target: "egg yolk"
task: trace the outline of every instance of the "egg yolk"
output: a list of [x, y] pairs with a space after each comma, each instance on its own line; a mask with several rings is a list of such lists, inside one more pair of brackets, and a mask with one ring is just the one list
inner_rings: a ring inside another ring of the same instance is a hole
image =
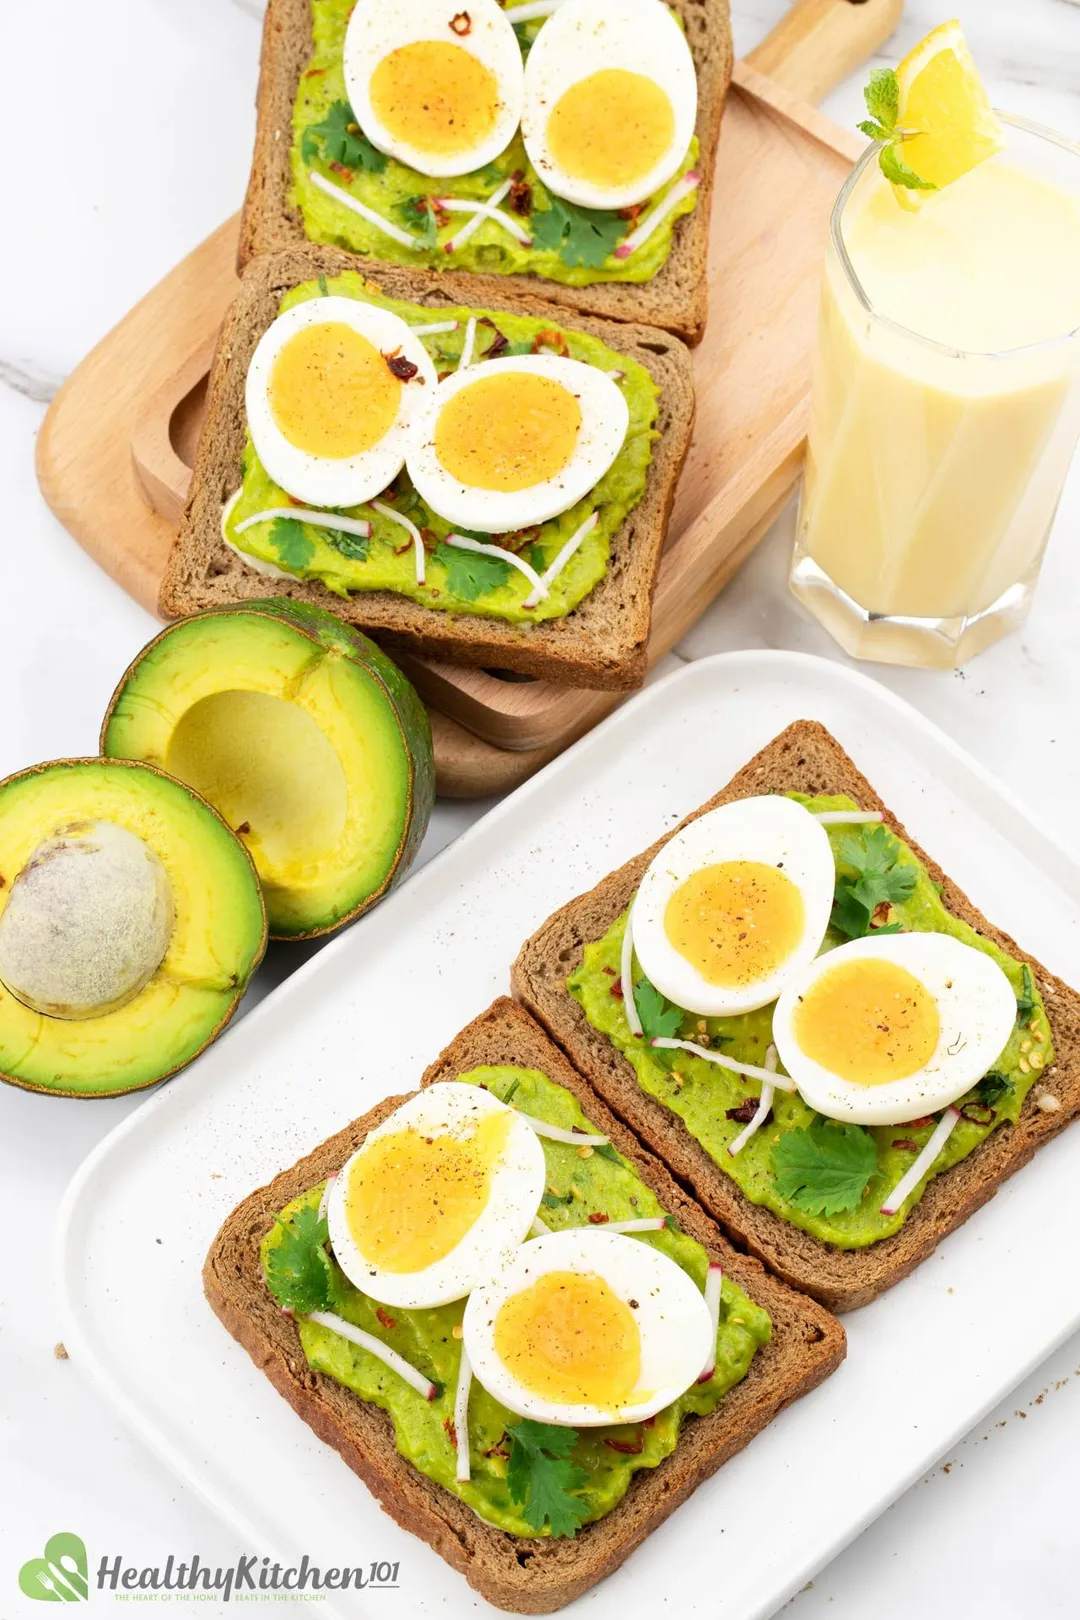
[[467, 49], [449, 42], [423, 39], [389, 52], [376, 66], [369, 81], [371, 105], [380, 122], [391, 137], [432, 156], [453, 157], [486, 139], [494, 128], [500, 104], [499, 85], [494, 74]]
[[554, 162], [570, 177], [604, 187], [616, 188], [629, 185], [648, 175], [670, 148], [675, 136], [675, 117], [670, 98], [650, 77], [622, 69], [604, 69], [572, 84], [557, 101], [547, 123], [547, 144]]
[[504, 1302], [497, 1313], [494, 1329], [495, 1350], [504, 1365], [528, 1391], [553, 1402], [615, 1408], [627, 1402], [639, 1383], [641, 1362], [640, 1332], [632, 1311], [599, 1275], [553, 1270]]
[[930, 1060], [940, 1037], [940, 1021], [936, 1001], [923, 984], [905, 968], [881, 958], [861, 958], [837, 965], [822, 974], [798, 1001], [793, 1022], [796, 1043], [805, 1055], [845, 1081], [870, 1086], [903, 1079], [920, 1070]]
[[355, 456], [378, 444], [394, 424], [400, 407], [402, 384], [390, 370], [384, 355], [373, 343], [346, 323], [327, 321], [301, 328], [282, 345], [272, 368], [268, 391], [270, 411], [278, 428], [291, 445], [311, 455], [337, 459]]
[[735, 988], [755, 983], [776, 971], [798, 946], [805, 928], [805, 909], [799, 888], [779, 868], [755, 861], [736, 860], [709, 866], [696, 871], [673, 892], [665, 908], [664, 929], [671, 946], [710, 984]]
[[353, 1165], [343, 1208], [348, 1229], [363, 1258], [391, 1273], [415, 1273], [443, 1259], [471, 1229], [489, 1202], [492, 1173], [504, 1150], [512, 1117], [502, 1111], [482, 1116], [472, 1135], [461, 1139], [447, 1133], [428, 1135], [415, 1128], [392, 1132], [375, 1140]]
[[550, 376], [512, 370], [486, 376], [458, 390], [440, 411], [435, 430], [435, 450], [439, 462], [450, 475], [469, 487], [502, 492], [519, 491], [555, 478], [571, 460], [583, 418], [577, 397]]

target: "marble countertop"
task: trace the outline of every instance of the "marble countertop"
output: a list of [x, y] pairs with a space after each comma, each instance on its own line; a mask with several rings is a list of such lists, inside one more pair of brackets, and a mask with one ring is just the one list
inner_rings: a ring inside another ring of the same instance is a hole
[[[237, 206], [246, 183], [260, 26], [241, 0], [59, 0], [44, 29], [39, 6], [0, 10], [0, 58], [20, 65], [5, 86], [11, 144], [7, 240], [0, 267], [0, 481], [6, 513], [0, 551], [0, 692], [0, 775], [48, 757], [93, 752], [100, 717], [118, 673], [153, 632], [155, 623], [87, 560], [43, 505], [33, 478], [33, 442], [50, 396], [83, 355], [150, 286]], [[224, 1564], [246, 1549], [124, 1429], [72, 1363], [54, 1357], [58, 1320], [48, 1285], [51, 1230], [59, 1198], [74, 1167], [137, 1099], [81, 1104], [0, 1088], [0, 1220], [8, 1236], [0, 1280], [0, 1426], [4, 1510], [0, 1522], [0, 1615], [17, 1615], [17, 1568], [59, 1528], [75, 1528], [91, 1546], [144, 1565], [178, 1548]], [[792, 1602], [799, 1620], [946, 1618], [976, 1605], [985, 1619], [1075, 1612], [1075, 1457], [1080, 1447], [1080, 1335], [1064, 1346]], [[1066, 843], [1074, 842], [1080, 771], [1073, 730], [1080, 700], [1075, 604], [1080, 598], [1080, 465], [1064, 494], [1035, 607], [1025, 628], [955, 675], [875, 668], [881, 681], [925, 712], [1013, 788]], [[1080, 6], [1073, 0], [960, 0], [957, 9], [996, 103], [1080, 138]], [[674, 655], [686, 661], [734, 647], [781, 647], [843, 657], [785, 590], [790, 510]], [[748, 51], [785, 10], [784, 0], [734, 0], [737, 49]], [[944, 15], [930, 0], [909, 0], [903, 25], [881, 60], [894, 60]], [[424, 855], [452, 839], [484, 809], [482, 804], [439, 804]], [[825, 109], [849, 126], [861, 115], [861, 76], [830, 95]], [[305, 952], [279, 948], [261, 975], [260, 992], [294, 969]], [[1023, 1293], [1010, 1278], [1002, 1309]]]

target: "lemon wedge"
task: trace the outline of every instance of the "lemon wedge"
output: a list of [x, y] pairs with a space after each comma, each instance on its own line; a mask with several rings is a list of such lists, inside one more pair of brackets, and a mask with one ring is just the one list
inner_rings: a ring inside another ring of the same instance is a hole
[[902, 164], [926, 186], [937, 189], [947, 186], [1001, 149], [1004, 137], [958, 21], [952, 20], [937, 27], [900, 62], [896, 70], [897, 99], [896, 120]]

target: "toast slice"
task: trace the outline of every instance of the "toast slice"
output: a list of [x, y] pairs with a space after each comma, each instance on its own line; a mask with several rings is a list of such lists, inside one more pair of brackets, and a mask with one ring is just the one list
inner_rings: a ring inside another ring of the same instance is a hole
[[755, 1356], [746, 1375], [708, 1416], [687, 1419], [675, 1451], [652, 1470], [638, 1470], [624, 1498], [607, 1516], [579, 1530], [572, 1539], [522, 1539], [487, 1524], [459, 1499], [420, 1473], [396, 1451], [390, 1417], [306, 1365], [293, 1320], [280, 1312], [263, 1281], [258, 1247], [277, 1210], [343, 1164], [365, 1138], [405, 1098], [389, 1097], [241, 1203], [220, 1229], [203, 1268], [205, 1294], [219, 1318], [299, 1415], [357, 1473], [397, 1523], [426, 1541], [493, 1605], [519, 1613], [548, 1613], [575, 1599], [613, 1571], [692, 1491], [753, 1438], [781, 1408], [813, 1388], [839, 1365], [847, 1349], [843, 1328], [828, 1312], [768, 1274], [756, 1260], [733, 1251], [698, 1205], [614, 1117], [529, 1015], [510, 998], [500, 998], [455, 1038], [423, 1075], [424, 1087], [451, 1079], [479, 1065], [510, 1064], [537, 1069], [576, 1095], [592, 1124], [612, 1141], [678, 1222], [772, 1318], [773, 1337]]
[[940, 886], [945, 907], [1031, 968], [1045, 996], [1056, 1060], [1027, 1096], [1017, 1124], [1001, 1123], [965, 1159], [934, 1177], [898, 1232], [864, 1249], [845, 1251], [806, 1233], [750, 1201], [697, 1142], [679, 1117], [641, 1090], [633, 1068], [603, 1034], [593, 1028], [566, 987], [567, 976], [580, 964], [585, 944], [601, 938], [629, 902], [651, 860], [670, 834], [554, 914], [524, 945], [513, 968], [514, 993], [544, 1025], [613, 1110], [695, 1195], [731, 1238], [792, 1285], [839, 1313], [861, 1306], [906, 1276], [993, 1194], [1005, 1180], [1080, 1112], [1080, 997], [984, 917], [950, 878], [919, 848], [830, 733], [817, 722], [797, 721], [767, 745], [714, 797], [687, 820], [731, 800], [774, 790], [849, 795], [861, 808], [882, 810], [887, 826], [912, 849]]
[[[522, 626], [499, 619], [434, 610], [388, 591], [359, 592], [345, 601], [317, 581], [275, 581], [271, 593], [317, 604], [368, 633], [387, 648], [475, 667], [496, 667], [579, 687], [626, 690], [644, 681], [653, 592], [678, 478], [690, 441], [695, 411], [690, 355], [680, 340], [652, 328], [579, 317], [566, 324], [596, 337], [646, 367], [660, 391], [657, 431], [642, 497], [613, 537], [607, 573], [581, 603], [563, 618]], [[165, 571], [158, 604], [163, 617], [175, 618], [225, 603], [267, 596], [267, 581], [225, 546], [220, 525], [222, 504], [239, 487], [246, 424], [244, 394], [247, 367], [258, 340], [277, 315], [282, 295], [300, 283], [354, 268], [356, 261], [336, 249], [304, 247], [253, 262], [225, 319], [211, 370], [206, 413], [187, 504]], [[383, 267], [376, 283], [385, 294], [438, 311], [453, 306], [464, 285], [426, 271]], [[534, 297], [510, 296], [500, 286], [488, 306], [497, 319], [499, 311], [551, 320], [552, 310]]]
[[[685, 27], [698, 77], [697, 135], [700, 147], [697, 208], [677, 222], [671, 254], [656, 276], [646, 283], [600, 283], [576, 288], [529, 275], [485, 275], [462, 271], [439, 272], [449, 302], [491, 304], [520, 296], [540, 297], [568, 311], [578, 310], [595, 317], [650, 324], [673, 332], [691, 345], [700, 341], [706, 324], [708, 235], [717, 141], [733, 62], [728, 0], [667, 0]], [[310, 0], [270, 0], [265, 17], [256, 103], [257, 119], [253, 162], [242, 212], [238, 260], [241, 268], [257, 256], [299, 246], [306, 240], [300, 210], [290, 205], [292, 116], [299, 80], [313, 53]], [[386, 267], [375, 259], [350, 255], [351, 262], [380, 275]]]

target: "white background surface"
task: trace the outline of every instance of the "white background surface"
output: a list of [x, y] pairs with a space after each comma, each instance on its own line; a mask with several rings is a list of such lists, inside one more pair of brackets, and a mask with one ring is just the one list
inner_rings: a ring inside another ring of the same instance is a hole
[[[88, 562], [42, 505], [32, 474], [33, 439], [53, 388], [129, 306], [240, 202], [249, 159], [259, 26], [232, 0], [56, 0], [1, 8], [0, 36], [9, 156], [0, 287], [0, 485], [4, 499], [0, 562], [0, 774], [47, 757], [94, 751], [99, 720], [119, 672], [153, 631], [153, 622]], [[75, 1364], [53, 1359], [57, 1323], [47, 1278], [53, 1216], [67, 1178], [91, 1146], [137, 1103], [47, 1100], [5, 1088], [0, 1106], [0, 1618], [39, 1612], [17, 1595], [16, 1569], [61, 1527], [83, 1533], [94, 1554], [113, 1549], [141, 1566], [174, 1552], [224, 1564], [244, 1548], [103, 1410]], [[1074, 1562], [1078, 1492], [1074, 1459], [1080, 1449], [1080, 1340], [1073, 1340], [823, 1574], [793, 1605], [800, 1620], [943, 1618], [977, 1606], [983, 1618], [1076, 1613]], [[880, 678], [945, 727], [1071, 843], [1080, 770], [1074, 734], [1080, 687], [1076, 605], [1080, 598], [1080, 478], [1074, 475], [1059, 514], [1039, 596], [1026, 629], [957, 675], [878, 671]], [[1080, 8], [1068, 0], [969, 0], [957, 7], [996, 102], [1080, 138]], [[678, 650], [685, 659], [735, 647], [783, 646], [839, 656], [786, 593], [783, 581], [790, 516]], [[784, 10], [783, 0], [734, 0], [737, 48], [748, 50]], [[892, 60], [945, 14], [935, 0], [909, 0], [907, 20], [888, 53]], [[445, 804], [437, 809], [426, 851], [454, 837], [483, 807]], [[826, 108], [849, 125], [859, 114], [859, 85], [846, 85]], [[289, 972], [302, 952], [278, 949], [263, 983]]]

